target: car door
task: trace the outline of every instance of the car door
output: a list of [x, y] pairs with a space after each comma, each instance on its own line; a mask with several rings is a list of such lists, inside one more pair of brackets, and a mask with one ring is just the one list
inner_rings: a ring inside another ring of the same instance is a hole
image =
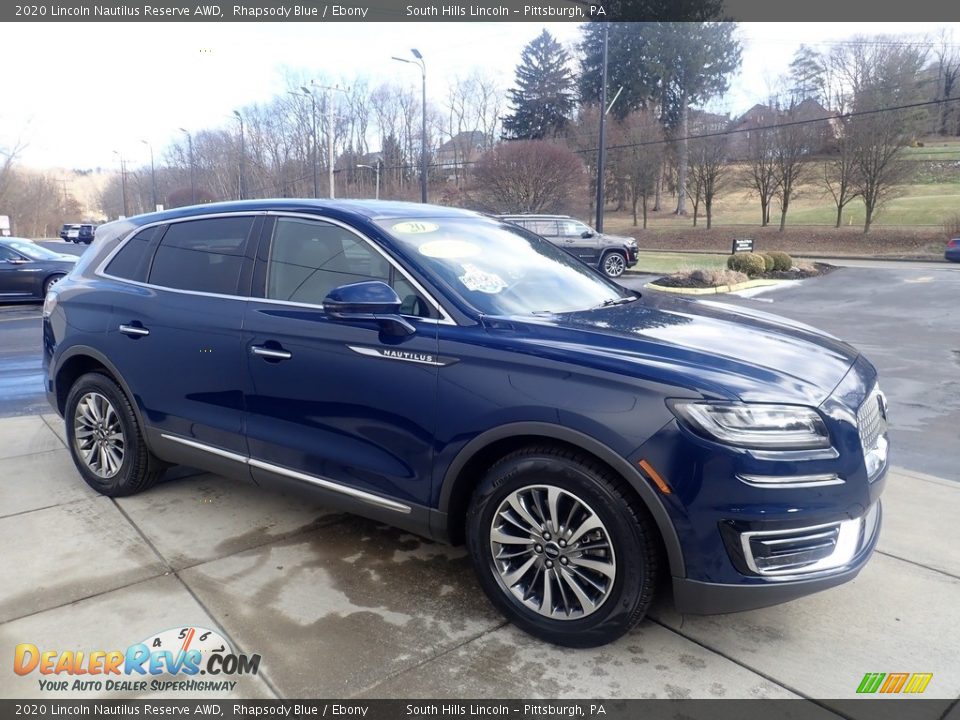
[[253, 263], [253, 250], [246, 250], [255, 237], [262, 218], [247, 214], [182, 221], [144, 229], [126, 243], [105, 268], [105, 274], [117, 280], [113, 293], [113, 317], [105, 339], [105, 351], [133, 393], [149, 431], [158, 444], [186, 446], [209, 454], [228, 453], [246, 457], [246, 444], [243, 435], [243, 387], [247, 377], [240, 332]]
[[[260, 483], [292, 483], [325, 491], [331, 500], [360, 501], [376, 511], [404, 514], [429, 499], [433, 433], [436, 425], [437, 353], [437, 315], [409, 278], [370, 241], [342, 223], [306, 217], [280, 216], [266, 226], [257, 259], [253, 294], [244, 318], [244, 346], [249, 375], [246, 424], [253, 478]], [[347, 321], [330, 318], [321, 307], [324, 297], [339, 285], [378, 279], [392, 285], [403, 300], [403, 313], [416, 330], [412, 335], [391, 336], [375, 321]]]
[[[599, 260], [599, 243], [596, 234], [583, 224], [574, 220], [558, 220], [560, 235], [565, 246], [570, 252], [583, 261], [589, 264], [596, 264]], [[590, 233], [589, 237], [582, 237], [586, 233]]]
[[38, 294], [38, 286], [42, 280], [38, 277], [42, 270], [37, 263], [27, 258], [5, 245], [0, 245], [0, 297], [17, 298]]

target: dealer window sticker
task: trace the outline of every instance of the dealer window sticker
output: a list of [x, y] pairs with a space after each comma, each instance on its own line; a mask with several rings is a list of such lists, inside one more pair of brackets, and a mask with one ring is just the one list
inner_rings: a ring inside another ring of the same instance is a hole
[[475, 244], [467, 241], [457, 240], [438, 240], [425, 243], [418, 248], [419, 252], [428, 257], [439, 259], [454, 259], [474, 257], [481, 253], [481, 249]]
[[439, 225], [430, 222], [418, 221], [405, 221], [393, 225], [392, 230], [398, 233], [407, 234], [421, 234], [434, 232], [439, 229]]
[[474, 265], [467, 263], [462, 266], [464, 270], [464, 274], [459, 276], [459, 280], [468, 290], [490, 294], [497, 294], [507, 287], [507, 284], [502, 280], [500, 276], [494, 273], [489, 273], [482, 270]]

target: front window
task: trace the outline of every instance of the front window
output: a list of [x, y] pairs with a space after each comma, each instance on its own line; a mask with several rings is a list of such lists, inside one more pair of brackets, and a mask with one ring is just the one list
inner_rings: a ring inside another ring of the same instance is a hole
[[568, 237], [583, 237], [584, 233], [592, 233], [592, 230], [588, 226], [581, 222], [573, 220], [563, 220], [559, 223], [560, 225], [561, 235]]
[[46, 260], [61, 259], [58, 254], [33, 243], [24, 241], [11, 241], [6, 244], [17, 251], [34, 260]]
[[492, 315], [534, 315], [579, 311], [632, 300], [635, 296], [604, 278], [569, 254], [527, 231], [512, 225], [478, 217], [477, 218], [389, 219], [379, 221], [379, 225], [436, 277], [480, 312]]

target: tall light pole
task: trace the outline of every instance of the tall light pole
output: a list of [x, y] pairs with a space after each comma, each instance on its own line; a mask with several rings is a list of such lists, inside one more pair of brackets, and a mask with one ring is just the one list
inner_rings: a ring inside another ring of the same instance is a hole
[[393, 56], [393, 59], [404, 63], [417, 65], [421, 69], [422, 83], [422, 113], [421, 136], [421, 203], [427, 203], [427, 161], [427, 142], [426, 93], [426, 79], [425, 62], [422, 55], [416, 48], [412, 48], [411, 52], [416, 60], [410, 60]]
[[603, 230], [604, 206], [605, 122], [606, 111], [608, 55], [608, 35], [609, 23], [603, 23], [602, 76], [600, 94], [600, 107], [598, 155], [597, 170], [596, 215], [595, 230], [601, 234]]
[[118, 156], [120, 165], [121, 175], [122, 208], [124, 217], [129, 216], [126, 186], [126, 175], [124, 158], [121, 152], [115, 149], [113, 153]]
[[152, 199], [154, 212], [158, 210], [157, 193], [156, 179], [154, 158], [154, 154], [152, 144], [148, 140], [144, 139], [140, 141], [148, 146], [150, 153], [151, 177]]
[[186, 135], [188, 140], [189, 156], [189, 161], [191, 196], [191, 204], [196, 204], [196, 192], [195, 181], [194, 158], [192, 138], [191, 133], [181, 126], [180, 131]]
[[311, 103], [311, 148], [309, 153], [311, 158], [313, 181], [313, 198], [319, 198], [318, 169], [317, 147], [318, 149], [317, 135], [316, 112], [316, 104], [315, 95], [305, 86], [300, 87], [301, 92], [291, 91], [287, 91], [292, 95], [299, 97], [305, 96], [309, 98]]
[[375, 172], [375, 199], [379, 201], [380, 181], [380, 168], [381, 162], [378, 160], [375, 166], [373, 166], [366, 164], [358, 164], [357, 167], [360, 168], [364, 168], [373, 169]]
[[245, 143], [244, 130], [244, 124], [242, 116], [238, 110], [234, 110], [233, 114], [239, 122], [240, 134], [240, 152], [238, 168], [238, 199], [242, 201], [245, 197], [244, 188]]

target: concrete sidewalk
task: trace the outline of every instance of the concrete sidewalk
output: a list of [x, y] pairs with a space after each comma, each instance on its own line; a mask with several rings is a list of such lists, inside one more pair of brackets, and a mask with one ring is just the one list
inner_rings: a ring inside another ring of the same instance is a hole
[[[98, 650], [125, 648], [166, 629], [193, 626], [219, 630], [236, 651], [262, 655], [261, 674], [241, 677], [232, 695], [243, 697], [783, 698], [850, 699], [866, 672], [933, 672], [925, 697], [956, 698], [960, 692], [960, 632], [956, 620], [960, 602], [960, 485], [900, 470], [892, 472], [884, 499], [885, 517], [879, 552], [854, 583], [788, 604], [748, 613], [710, 617], [678, 616], [663, 596], [648, 619], [619, 642], [594, 650], [565, 650], [534, 640], [507, 625], [482, 595], [462, 550], [439, 545], [384, 526], [208, 474], [170, 480], [142, 495], [115, 501], [98, 496], [82, 482], [63, 443], [61, 421], [53, 415], [0, 419], [0, 658], [0, 697], [78, 697], [77, 693], [40, 692], [37, 673], [16, 677], [9, 663], [15, 644], [29, 642], [42, 648]], [[897, 717], [899, 704], [912, 699], [894, 697], [863, 702], [863, 717]]]

